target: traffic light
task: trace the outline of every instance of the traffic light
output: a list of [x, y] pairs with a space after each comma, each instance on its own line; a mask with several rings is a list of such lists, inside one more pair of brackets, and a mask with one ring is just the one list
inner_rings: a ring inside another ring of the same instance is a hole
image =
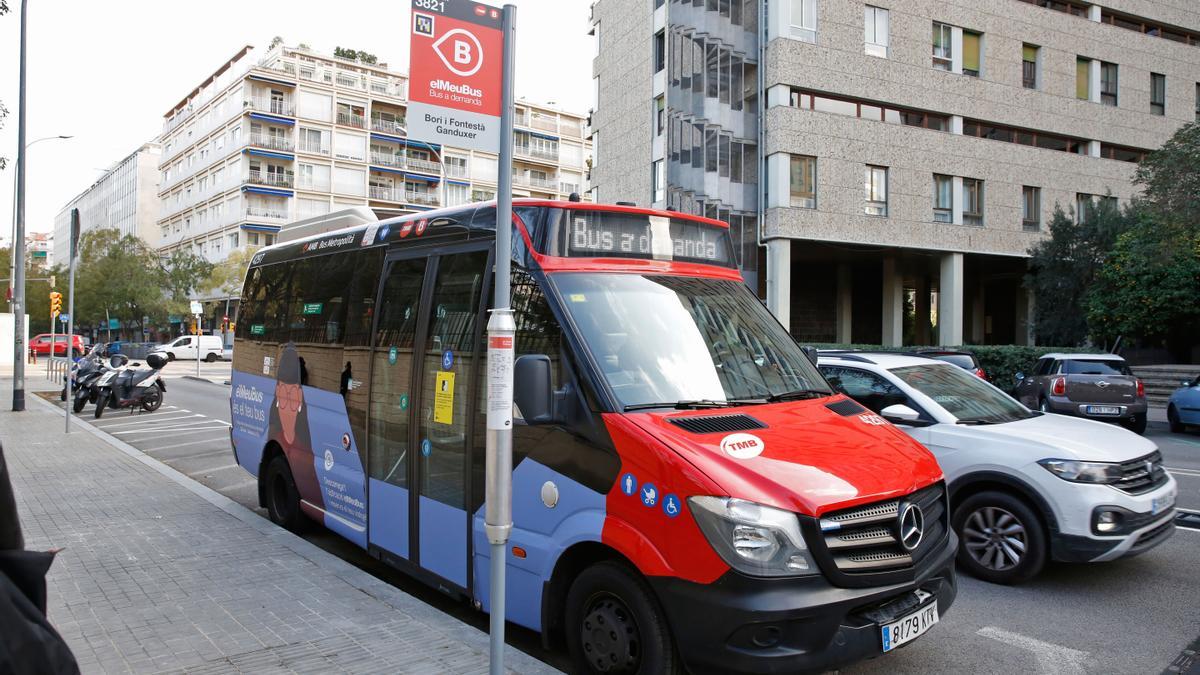
[[56, 318], [60, 315], [62, 306], [62, 294], [53, 290], [50, 294], [50, 306], [52, 317]]

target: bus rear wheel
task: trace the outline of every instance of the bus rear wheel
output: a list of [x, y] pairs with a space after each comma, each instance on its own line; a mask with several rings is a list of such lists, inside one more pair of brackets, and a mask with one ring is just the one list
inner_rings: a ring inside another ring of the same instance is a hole
[[294, 532], [301, 532], [305, 521], [301, 511], [299, 494], [285, 455], [279, 454], [272, 459], [268, 465], [264, 479], [266, 483], [266, 500], [269, 517], [274, 523]]
[[566, 634], [575, 672], [616, 674], [682, 673], [682, 669], [673, 647], [673, 642], [664, 616], [647, 584], [624, 564], [607, 561], [586, 568], [573, 582], [566, 600]]

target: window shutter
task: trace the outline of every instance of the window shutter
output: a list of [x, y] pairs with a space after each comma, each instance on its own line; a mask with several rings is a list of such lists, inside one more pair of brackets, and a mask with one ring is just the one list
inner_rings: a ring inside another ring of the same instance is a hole
[[963, 31], [963, 70], [980, 71], [980, 34]]

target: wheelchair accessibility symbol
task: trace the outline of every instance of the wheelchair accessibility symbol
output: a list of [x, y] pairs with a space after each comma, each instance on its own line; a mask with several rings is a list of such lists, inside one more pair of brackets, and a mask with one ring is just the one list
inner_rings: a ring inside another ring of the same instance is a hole
[[675, 518], [679, 515], [681, 508], [680, 499], [674, 494], [667, 494], [663, 500], [663, 510], [666, 515], [671, 518]]

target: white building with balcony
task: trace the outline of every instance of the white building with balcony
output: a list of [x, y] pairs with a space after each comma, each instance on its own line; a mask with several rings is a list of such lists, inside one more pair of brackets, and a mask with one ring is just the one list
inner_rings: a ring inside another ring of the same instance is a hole
[[[258, 59], [247, 45], [165, 114], [162, 147], [158, 247], [165, 252], [188, 246], [211, 261], [223, 259], [236, 249], [272, 244], [283, 224], [354, 206], [369, 206], [381, 217], [494, 198], [498, 173], [498, 156], [427, 143], [407, 135], [407, 76], [380, 65], [322, 55], [305, 48], [275, 47]], [[514, 195], [553, 198], [586, 193], [592, 150], [584, 136], [585, 116], [521, 101], [517, 103]]]

